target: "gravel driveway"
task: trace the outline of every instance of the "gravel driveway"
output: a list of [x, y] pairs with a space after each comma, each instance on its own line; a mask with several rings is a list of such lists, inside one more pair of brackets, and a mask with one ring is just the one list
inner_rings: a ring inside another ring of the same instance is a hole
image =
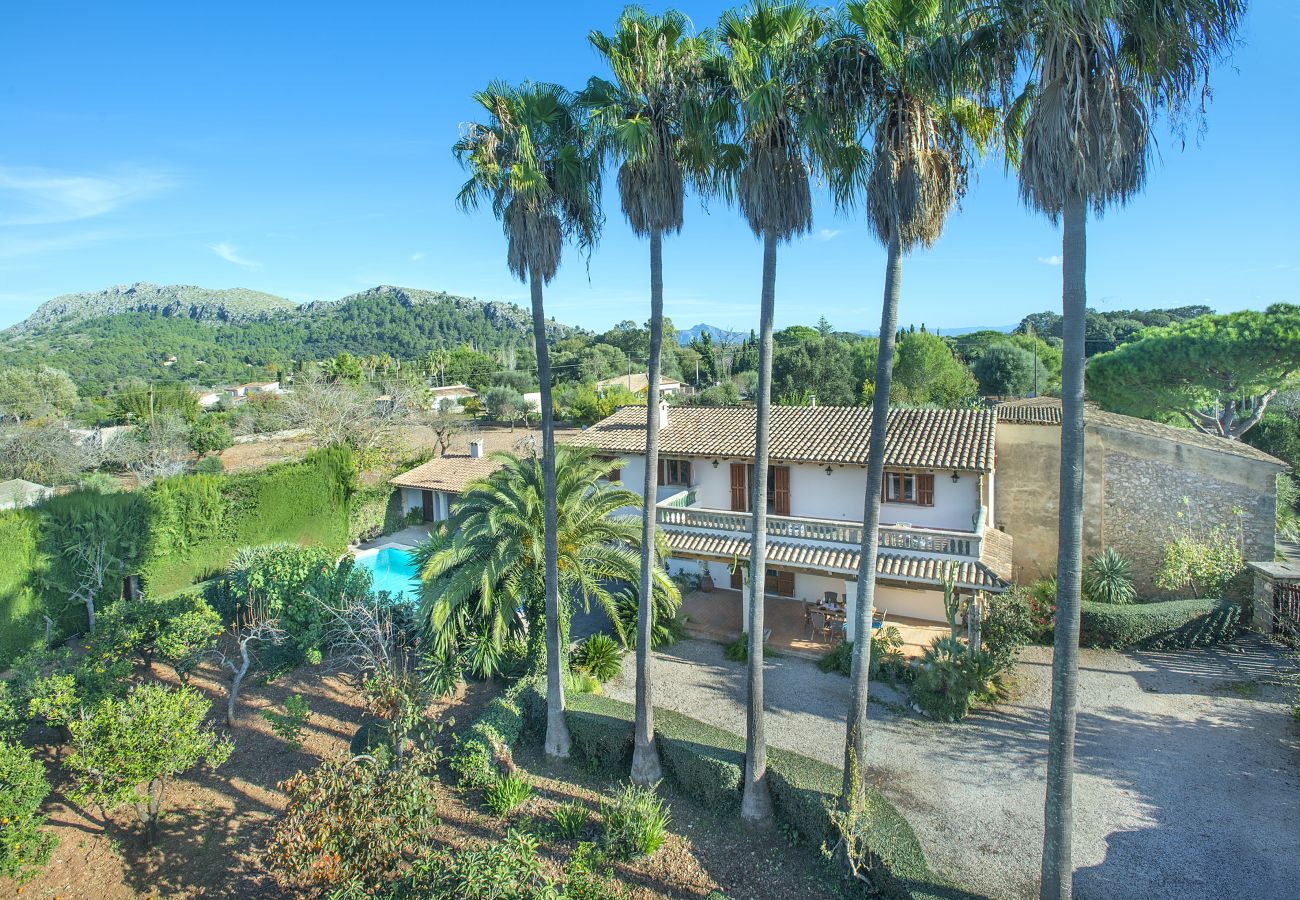
[[[1294, 669], [1286, 656], [1254, 639], [1235, 652], [1131, 653], [1084, 651], [1081, 657], [1074, 842], [1076, 896], [1090, 898], [1295, 897], [1300, 880], [1300, 733], [1289, 716], [1289, 698], [1294, 696]], [[932, 866], [968, 889], [994, 897], [1036, 896], [1041, 846], [1051, 652], [1046, 648], [1029, 648], [1018, 669], [1019, 699], [993, 712], [979, 712], [960, 725], [939, 724], [903, 711], [900, 694], [874, 684], [869, 762], [871, 773], [916, 829]], [[813, 662], [788, 657], [770, 660], [766, 670], [767, 733], [770, 744], [841, 765], [849, 680], [819, 671]], [[657, 655], [653, 661], [654, 703], [744, 734], [744, 667], [723, 658], [721, 645], [689, 639]], [[608, 695], [632, 702], [634, 667], [629, 659], [620, 678], [606, 686]]]

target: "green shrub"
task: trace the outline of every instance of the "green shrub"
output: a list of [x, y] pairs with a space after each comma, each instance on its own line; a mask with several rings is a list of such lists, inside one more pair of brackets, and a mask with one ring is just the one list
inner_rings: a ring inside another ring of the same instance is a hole
[[[680, 610], [680, 601], [661, 592], [656, 592], [654, 596], [656, 607], [654, 613], [652, 629], [652, 649], [659, 650], [675, 644], [686, 636], [685, 622]], [[638, 590], [626, 589], [616, 595], [616, 614], [629, 647], [635, 647], [637, 640], [637, 623], [639, 616]], [[675, 577], [675, 582], [681, 585]]]
[[351, 541], [365, 541], [400, 530], [408, 525], [408, 511], [402, 508], [402, 491], [385, 482], [377, 485], [358, 489], [351, 498], [348, 514], [348, 532]]
[[[739, 809], [744, 761], [744, 742], [741, 737], [669, 710], [656, 709], [656, 736], [666, 777], [706, 809], [723, 812]], [[776, 748], [768, 748], [768, 775], [777, 821], [791, 826], [812, 846], [834, 841], [835, 829], [830, 813], [836, 806], [842, 778], [839, 768]], [[877, 889], [883, 897], [905, 897], [933, 888], [937, 883], [930, 873], [918, 840], [903, 816], [873, 788], [868, 788], [869, 827], [868, 846], [880, 863], [874, 873]], [[586, 695], [572, 698], [566, 711], [575, 754], [611, 772], [625, 773], [631, 751], [634, 706], [602, 696]]]
[[40, 829], [47, 819], [39, 810], [50, 791], [42, 763], [32, 757], [30, 751], [19, 745], [0, 740], [0, 877], [14, 878], [21, 885], [44, 868], [57, 842], [54, 836]]
[[1223, 598], [1230, 585], [1246, 570], [1240, 521], [1233, 527], [1222, 525], [1206, 530], [1183, 529], [1166, 545], [1161, 567], [1155, 579], [1157, 586], [1169, 591], [1189, 591], [1199, 597]]
[[1172, 650], [1211, 646], [1233, 640], [1239, 632], [1241, 609], [1236, 603], [1211, 599], [1185, 599], [1116, 606], [1085, 601], [1081, 605], [1081, 643], [1085, 646], [1116, 649], [1149, 649]]
[[919, 663], [911, 690], [912, 699], [930, 716], [941, 721], [955, 722], [965, 718], [974, 702], [997, 700], [1005, 691], [1002, 681], [1003, 667], [986, 651], [974, 651], [957, 639], [950, 637], [939, 637], [925, 650]]
[[606, 634], [599, 633], [592, 635], [578, 645], [573, 654], [571, 664], [576, 671], [587, 673], [602, 683], [612, 680], [620, 674], [623, 660], [623, 652], [615, 640]]
[[173, 668], [182, 681], [186, 680], [223, 630], [222, 618], [206, 601], [200, 592], [191, 590], [165, 597], [142, 597], [131, 601], [121, 600], [109, 605], [99, 616], [96, 633], [87, 639], [87, 655], [106, 660], [135, 657], [150, 669], [156, 659], [161, 659]]
[[307, 699], [298, 694], [292, 694], [285, 699], [283, 714], [268, 709], [262, 713], [274, 733], [295, 749], [301, 747], [302, 733], [312, 714]]
[[[907, 669], [907, 661], [901, 649], [903, 645], [902, 634], [896, 626], [888, 625], [872, 631], [872, 647], [868, 677], [874, 679], [883, 676], [890, 679], [904, 677]], [[852, 675], [853, 642], [844, 640], [818, 661], [818, 666], [822, 671], [838, 673], [847, 677]]]
[[749, 643], [748, 634], [742, 633], [736, 640], [724, 647], [724, 658], [734, 662], [747, 663], [749, 658]]
[[1001, 594], [991, 595], [980, 620], [981, 648], [1008, 669], [1014, 664], [1018, 652], [1025, 646], [1042, 640], [1046, 633], [1035, 617], [1029, 590], [1020, 586], [1013, 586]]
[[522, 776], [512, 772], [497, 779], [488, 786], [485, 792], [485, 802], [489, 809], [498, 816], [504, 817], [525, 803], [532, 794], [532, 787]]
[[404, 897], [456, 898], [462, 900], [553, 900], [560, 895], [555, 883], [546, 876], [537, 849], [537, 841], [526, 833], [511, 829], [505, 840], [457, 851], [442, 851], [415, 865], [413, 873], [403, 880], [397, 894]]
[[566, 900], [617, 900], [628, 896], [626, 889], [616, 880], [606, 854], [592, 843], [584, 842], [578, 845], [565, 867], [565, 878], [563, 895]]
[[399, 768], [392, 768], [381, 752], [380, 758], [341, 756], [326, 760], [308, 773], [299, 772], [278, 786], [287, 794], [287, 806], [275, 823], [262, 862], [281, 885], [298, 893], [328, 893], [330, 888], [351, 887], [359, 897], [385, 893], [410, 865], [432, 857], [430, 833], [438, 822], [435, 812], [438, 800], [435, 772], [437, 757], [432, 754], [414, 750]]
[[214, 455], [210, 455], [199, 459], [195, 466], [195, 472], [198, 474], [213, 475], [219, 475], [224, 473], [225, 469], [224, 463], [220, 456]]
[[1084, 597], [1096, 603], [1125, 604], [1133, 602], [1136, 596], [1131, 563], [1113, 548], [1107, 547], [1101, 552], [1092, 556], [1085, 566], [1082, 575], [1082, 588]]
[[528, 720], [545, 707], [544, 697], [534, 679], [520, 679], [489, 704], [483, 713], [457, 741], [450, 759], [450, 765], [460, 784], [467, 787], [487, 787], [498, 778], [497, 760], [508, 754], [518, 740]]
[[603, 802], [601, 806], [602, 836], [602, 848], [617, 859], [627, 860], [654, 855], [666, 839], [669, 813], [652, 787], [629, 784], [622, 789], [612, 801]]
[[0, 741], [16, 739], [24, 729], [26, 716], [25, 711], [20, 710], [19, 703], [15, 700], [8, 681], [0, 680]]
[[590, 812], [584, 804], [578, 801], [570, 801], [557, 805], [552, 814], [552, 831], [559, 838], [567, 840], [575, 840], [581, 837], [586, 830], [590, 822]]
[[565, 678], [565, 692], [582, 693], [602, 693], [603, 689], [600, 681], [591, 674], [580, 671], [570, 671]]
[[38, 620], [41, 597], [37, 581], [45, 562], [38, 550], [40, 515], [34, 508], [14, 511], [0, 511], [0, 558], [5, 562], [0, 567], [0, 671], [19, 654], [38, 645], [40, 641], [41, 629]]

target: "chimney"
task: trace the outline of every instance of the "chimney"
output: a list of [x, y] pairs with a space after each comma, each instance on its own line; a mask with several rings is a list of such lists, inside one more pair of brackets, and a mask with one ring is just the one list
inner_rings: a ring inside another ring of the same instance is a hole
[[667, 429], [669, 424], [668, 408], [668, 404], [665, 400], [660, 400], [658, 406], [659, 428], [662, 430]]
[[469, 445], [471, 458], [478, 459], [484, 457], [484, 443], [482, 439], [471, 440]]
[[809, 394], [809, 406], [815, 409], [817, 402], [815, 394]]

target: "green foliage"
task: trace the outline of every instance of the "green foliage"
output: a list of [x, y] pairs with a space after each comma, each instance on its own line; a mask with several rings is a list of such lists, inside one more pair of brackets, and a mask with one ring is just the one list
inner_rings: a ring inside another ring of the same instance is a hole
[[670, 818], [669, 813], [653, 787], [628, 784], [611, 800], [602, 802], [600, 812], [602, 827], [602, 848], [614, 858], [625, 860], [651, 856], [661, 847], [666, 837]]
[[390, 767], [385, 758], [340, 756], [326, 760], [308, 773], [299, 772], [278, 786], [287, 794], [287, 807], [275, 822], [262, 862], [283, 887], [304, 892], [350, 887], [364, 896], [385, 895], [395, 881], [404, 875], [408, 865], [430, 858], [434, 844], [429, 833], [437, 826], [436, 755], [417, 751], [399, 768]]
[[31, 368], [11, 368], [0, 366], [0, 418], [26, 419], [65, 415], [76, 406], [78, 398], [76, 387], [67, 372], [44, 365], [38, 365]]
[[[900, 630], [891, 624], [872, 631], [872, 643], [869, 670], [869, 678], [875, 679], [883, 675], [891, 680], [905, 675], [907, 667], [906, 658], [902, 652], [903, 640]], [[850, 641], [842, 641], [818, 661], [818, 667], [824, 672], [835, 672], [847, 677], [851, 675], [854, 643]]]
[[156, 658], [160, 658], [173, 668], [184, 682], [201, 660], [202, 656], [223, 631], [221, 616], [209, 605], [199, 591], [186, 591], [165, 598], [144, 597], [133, 600], [120, 600], [107, 607], [100, 616], [96, 633], [87, 639], [87, 655], [109, 662], [125, 658], [135, 657], [150, 667]]
[[730, 661], [741, 663], [748, 663], [749, 653], [749, 639], [748, 634], [742, 633], [738, 638], [724, 647], [724, 658]]
[[1142, 649], [1175, 650], [1212, 646], [1229, 642], [1236, 638], [1240, 628], [1241, 606], [1216, 599], [1186, 599], [1132, 604], [1121, 606], [1083, 601], [1081, 608], [1081, 645], [1114, 649]]
[[1155, 580], [1157, 586], [1169, 591], [1189, 591], [1200, 597], [1222, 598], [1230, 586], [1246, 570], [1240, 523], [1235, 527], [1220, 525], [1207, 529], [1184, 528], [1177, 531], [1173, 539], [1165, 547], [1164, 556]]
[[1276, 526], [1278, 536], [1284, 540], [1295, 541], [1300, 540], [1300, 481], [1288, 473], [1279, 473], [1276, 477]]
[[1112, 547], [1107, 547], [1103, 551], [1092, 556], [1085, 566], [1082, 575], [1082, 588], [1084, 597], [1095, 602], [1103, 603], [1124, 604], [1133, 602], [1136, 596], [1136, 591], [1133, 580], [1131, 563]]
[[1254, 397], [1282, 388], [1300, 367], [1300, 307], [1277, 303], [1264, 311], [1248, 310], [1221, 315], [1204, 315], [1192, 320], [1144, 331], [1140, 338], [1090, 360], [1087, 372], [1088, 396], [1109, 410], [1156, 420], [1171, 420], [1203, 410], [1240, 402], [1243, 397]]
[[974, 377], [954, 356], [951, 346], [942, 337], [923, 331], [906, 333], [898, 340], [890, 395], [892, 405], [953, 407], [960, 406], [976, 396], [978, 391]]
[[189, 432], [189, 446], [201, 456], [211, 453], [218, 453], [233, 445], [233, 437], [229, 427], [223, 419], [209, 412], [192, 425]]
[[[677, 596], [666, 591], [656, 590], [653, 596], [654, 609], [651, 636], [652, 649], [659, 650], [673, 645], [686, 636], [685, 623], [680, 610], [680, 595], [698, 588], [699, 576], [695, 576], [694, 587], [684, 583], [680, 575], [672, 579], [677, 588]], [[639, 617], [639, 589], [629, 588], [615, 594], [615, 612], [629, 647], [635, 648], [638, 633], [637, 624]]]
[[39, 810], [50, 791], [42, 763], [34, 758], [26, 748], [0, 738], [0, 877], [13, 879], [22, 884], [41, 871], [48, 861], [57, 841], [55, 837], [41, 828], [47, 819]]
[[[666, 777], [706, 808], [722, 812], [739, 810], [744, 762], [744, 740], [737, 735], [667, 710], [656, 710], [656, 736]], [[768, 775], [777, 822], [793, 827], [811, 846], [833, 843], [836, 834], [832, 816], [843, 779], [840, 768], [770, 747]], [[922, 886], [933, 880], [917, 837], [902, 815], [872, 787], [868, 787], [869, 831], [866, 843], [879, 864], [874, 874], [877, 890], [886, 897], [908, 897], [906, 882]], [[602, 696], [586, 695], [571, 698], [566, 713], [576, 756], [609, 772], [624, 773], [631, 753], [634, 706]]]
[[980, 621], [981, 648], [1008, 671], [1014, 665], [1018, 652], [1027, 645], [1040, 641], [1048, 634], [1035, 618], [1029, 591], [1022, 586], [1014, 586], [1003, 593], [990, 596]]
[[979, 385], [980, 393], [987, 396], [1025, 396], [1031, 393], [1042, 394], [1048, 386], [1048, 373], [1045, 363], [1035, 359], [1033, 351], [1008, 343], [991, 346], [975, 361], [972, 371]]
[[543, 708], [545, 702], [534, 679], [526, 678], [516, 682], [487, 706], [483, 713], [456, 742], [450, 761], [450, 767], [456, 774], [460, 784], [467, 787], [487, 787], [498, 778], [498, 759], [504, 759], [518, 740], [526, 722], [536, 710]]
[[195, 473], [203, 475], [219, 475], [224, 473], [225, 467], [223, 460], [218, 455], [211, 455], [198, 460], [195, 466]]
[[291, 747], [296, 749], [301, 747], [303, 731], [312, 714], [309, 703], [306, 698], [298, 694], [292, 694], [284, 700], [284, 714], [269, 710], [262, 712], [273, 732]]
[[26, 509], [13, 511], [0, 511], [0, 558], [5, 562], [0, 568], [0, 669], [4, 668], [18, 654], [38, 644], [42, 632], [37, 620], [41, 595], [37, 581], [45, 561], [38, 550], [40, 535], [40, 518], [37, 510]]
[[511, 829], [504, 840], [456, 851], [442, 851], [416, 865], [414, 874], [403, 881], [400, 896], [427, 898], [454, 898], [458, 900], [556, 900], [564, 896], [552, 880], [546, 876], [537, 848], [538, 842], [525, 832]]
[[402, 491], [386, 483], [358, 489], [352, 498], [349, 508], [348, 536], [350, 541], [366, 541], [398, 531], [410, 524], [407, 511], [402, 504]]
[[200, 412], [197, 395], [188, 385], [173, 381], [148, 384], [138, 382], [134, 385], [114, 392], [112, 398], [116, 420], [122, 424], [152, 421], [159, 416], [177, 416], [189, 423], [197, 422]]
[[0, 741], [16, 739], [24, 729], [25, 711], [19, 709], [20, 704], [16, 701], [8, 681], [0, 680]]
[[584, 834], [591, 822], [591, 813], [587, 806], [581, 802], [576, 800], [564, 802], [556, 806], [552, 814], [552, 831], [558, 838], [566, 840], [576, 840]]
[[480, 398], [486, 413], [491, 419], [513, 425], [527, 421], [533, 408], [524, 398], [523, 393], [512, 387], [505, 385], [496, 385], [484, 392]]
[[532, 795], [532, 786], [519, 774], [512, 772], [496, 779], [485, 789], [485, 802], [489, 809], [496, 815], [504, 817], [524, 804]]
[[575, 671], [587, 673], [602, 683], [616, 678], [621, 671], [623, 659], [623, 652], [614, 639], [607, 635], [599, 633], [590, 636], [575, 649], [572, 657], [571, 664]]
[[1292, 467], [1293, 472], [1300, 471], [1300, 425], [1290, 413], [1270, 410], [1241, 438], [1244, 442], [1285, 462]]
[[215, 769], [228, 758], [234, 746], [204, 723], [211, 705], [198, 691], [185, 687], [174, 689], [156, 684], [143, 684], [132, 689], [123, 700], [111, 697], [101, 700], [88, 715], [69, 722], [73, 749], [65, 764], [75, 780], [71, 796], [79, 802], [92, 803], [108, 811], [126, 805], [134, 807], [151, 841], [155, 837], [166, 781], [203, 763]]
[[973, 703], [997, 698], [1003, 694], [1002, 666], [994, 656], [984, 651], [975, 652], [956, 638], [942, 637], [935, 639], [922, 655], [911, 690], [912, 699], [930, 716], [941, 721], [957, 722], [966, 717]]

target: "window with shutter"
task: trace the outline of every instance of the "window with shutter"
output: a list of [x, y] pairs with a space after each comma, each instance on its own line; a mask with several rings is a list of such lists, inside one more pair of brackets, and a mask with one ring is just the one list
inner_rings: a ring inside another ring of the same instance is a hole
[[772, 468], [773, 476], [773, 512], [777, 515], [790, 516], [790, 472], [788, 466], [776, 466]]
[[934, 477], [933, 473], [924, 473], [916, 476], [916, 503], [920, 506], [934, 506]]
[[743, 580], [743, 573], [740, 567], [737, 567], [731, 571], [730, 580], [730, 585], [733, 590], [743, 590], [744, 585]]
[[747, 471], [748, 467], [742, 463], [732, 463], [730, 468], [731, 476], [731, 511], [748, 512]]

